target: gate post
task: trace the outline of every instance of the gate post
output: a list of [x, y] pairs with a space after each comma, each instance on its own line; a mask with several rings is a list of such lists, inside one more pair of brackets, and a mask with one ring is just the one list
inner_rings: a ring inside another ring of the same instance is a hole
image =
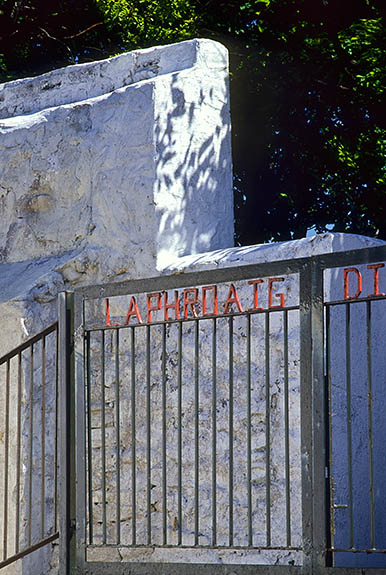
[[311, 258], [303, 267], [300, 273], [300, 320], [301, 386], [301, 435], [303, 544], [304, 553], [303, 564], [303, 572], [307, 574], [312, 573], [316, 575], [324, 570], [325, 565], [326, 539], [326, 510], [325, 475], [325, 435], [324, 358], [323, 285], [323, 269]]
[[73, 521], [73, 497], [74, 489], [73, 480], [74, 458], [73, 454], [74, 450], [73, 431], [74, 426], [73, 393], [73, 293], [61, 292], [58, 296], [58, 316], [59, 320], [58, 345], [59, 387], [58, 391], [59, 415], [59, 489], [60, 496], [58, 504], [59, 508], [59, 575], [70, 575], [70, 565], [71, 549], [73, 545], [72, 529]]
[[326, 460], [325, 403], [324, 351], [324, 305], [323, 268], [317, 260], [311, 259], [312, 292], [311, 319], [312, 341], [312, 379], [313, 423], [312, 427], [313, 451], [313, 461], [312, 465], [313, 471], [313, 556], [313, 573], [317, 574], [324, 571], [326, 564], [327, 529], [326, 494]]
[[312, 319], [311, 311], [312, 299], [312, 274], [311, 263], [307, 262], [300, 271], [299, 286], [300, 328], [300, 397], [301, 405], [300, 409], [301, 415], [301, 468], [302, 484], [301, 488], [302, 496], [302, 535], [303, 557], [303, 574], [312, 573], [313, 557], [313, 500], [312, 477], [312, 452], [313, 448], [312, 435]]
[[85, 413], [86, 409], [85, 394], [85, 351], [84, 328], [84, 299], [82, 293], [75, 291], [73, 301], [73, 387], [73, 423], [72, 427], [73, 439], [73, 447], [72, 451], [74, 475], [72, 509], [73, 513], [74, 535], [71, 548], [71, 574], [86, 573], [86, 455], [86, 418]]

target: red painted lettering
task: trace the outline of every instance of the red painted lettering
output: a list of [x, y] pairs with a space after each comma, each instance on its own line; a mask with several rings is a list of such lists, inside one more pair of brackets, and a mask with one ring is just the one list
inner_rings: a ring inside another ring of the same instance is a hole
[[258, 285], [264, 282], [264, 280], [260, 279], [256, 280], [254, 280], [248, 281], [248, 285], [253, 285], [253, 296], [254, 300], [253, 307], [249, 309], [249, 311], [256, 310], [260, 310], [264, 309], [263, 307], [259, 307], [258, 302]]
[[[184, 317], [186, 320], [188, 316], [189, 306], [193, 317], [198, 317], [195, 307], [196, 304], [198, 304], [198, 288], [191, 288], [189, 289], [185, 289], [184, 291], [183, 302], [183, 311]], [[189, 294], [193, 294], [193, 299], [189, 299]]]
[[238, 308], [239, 312], [243, 312], [243, 308], [242, 307], [235, 287], [234, 284], [230, 284], [228, 295], [225, 304], [224, 312], [225, 314], [229, 313], [229, 309], [232, 304], [236, 304]]
[[175, 320], [179, 320], [179, 295], [177, 290], [175, 290], [174, 293], [174, 304], [169, 304], [168, 301], [168, 293], [164, 291], [164, 320], [167, 321], [169, 320], [169, 309], [174, 309], [175, 311]]
[[379, 264], [372, 264], [367, 266], [368, 269], [373, 269], [374, 290], [374, 293], [370, 294], [368, 294], [369, 297], [378, 296], [385, 296], [385, 293], [381, 292], [379, 292], [379, 269], [384, 267], [384, 266], [383, 262]]
[[[273, 291], [272, 287], [275, 282], [282, 282], [286, 279], [282, 277], [278, 278], [270, 278], [268, 281], [268, 305], [270, 309], [275, 308], [283, 308], [285, 304], [285, 300], [284, 293], [279, 293], [273, 294]], [[273, 305], [273, 295], [276, 297], [280, 298], [280, 304], [276, 305]]]
[[107, 298], [105, 298], [105, 325], [108, 326], [120, 326], [120, 323], [111, 323], [110, 316], [110, 310], [109, 299]]
[[[151, 316], [151, 312], [154, 311], [159, 311], [161, 308], [161, 294], [160, 292], [157, 292], [153, 293], [147, 294], [147, 322], [149, 323], [152, 321]], [[154, 306], [151, 305], [151, 300], [156, 297], [156, 305]]]
[[131, 316], [135, 315], [138, 323], [143, 323], [142, 320], [140, 312], [137, 304], [136, 299], [134, 296], [132, 296], [130, 302], [128, 310], [126, 317], [125, 325], [129, 325], [130, 320]]
[[[216, 316], [218, 313], [218, 307], [217, 290], [217, 286], [213, 285], [211, 286], [204, 286], [202, 289], [202, 296], [203, 316], [209, 317], [207, 316]], [[209, 292], [210, 291], [214, 292], [213, 293], [213, 312], [208, 314], [207, 309], [207, 292]]]
[[[344, 268], [344, 299], [347, 300], [357, 299], [360, 295], [362, 291], [362, 276], [357, 268]], [[351, 273], [355, 274], [357, 281], [357, 288], [356, 292], [354, 296], [349, 296], [349, 274]]]

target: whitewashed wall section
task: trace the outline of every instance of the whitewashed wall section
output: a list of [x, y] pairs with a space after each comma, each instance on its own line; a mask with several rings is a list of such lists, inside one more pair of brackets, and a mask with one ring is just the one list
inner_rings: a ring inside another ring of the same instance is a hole
[[[5, 99], [14, 99], [15, 116], [6, 108], [0, 123], [1, 169], [1, 220], [0, 235], [2, 263], [15, 262], [66, 255], [68, 260], [75, 259], [66, 279], [72, 281], [127, 274], [132, 277], [153, 274], [160, 259], [163, 265], [177, 256], [233, 245], [232, 177], [228, 86], [227, 51], [219, 44], [205, 40], [195, 40], [176, 45], [131, 53], [109, 61], [71, 67], [62, 72], [62, 81], [58, 82], [59, 70], [38, 77], [4, 84], [2, 91]], [[40, 92], [40, 98], [23, 100], [28, 93]], [[100, 263], [108, 257], [109, 265]]]
[[[4, 322], [0, 337], [2, 354], [56, 319], [56, 296], [59, 291], [90, 283], [149, 276], [165, 273], [299, 257], [378, 244], [372, 239], [337, 234], [328, 234], [304, 240], [273, 245], [226, 249], [233, 241], [232, 187], [230, 150], [230, 131], [226, 52], [220, 45], [206, 40], [197, 40], [173, 46], [140, 51], [103, 62], [71, 67], [35, 78], [17, 81], [0, 86], [3, 109], [0, 125], [1, 166], [0, 219], [0, 308]], [[49, 567], [50, 557], [42, 551], [7, 571], [46, 574]], [[281, 371], [280, 342], [276, 342], [273, 364]], [[279, 426], [282, 400], [279, 396], [276, 421]], [[4, 404], [0, 403], [0, 426], [4, 421]], [[243, 345], [244, 338], [241, 334], [235, 347]], [[0, 457], [4, 457], [4, 445], [0, 443]], [[227, 375], [225, 366], [219, 366], [220, 373]], [[296, 399], [292, 412], [296, 422]], [[276, 490], [278, 510], [281, 495]], [[223, 560], [219, 555], [213, 555], [213, 561]], [[182, 254], [199, 254], [178, 259]], [[280, 561], [293, 560], [281, 555]], [[0, 502], [4, 498], [0, 484]]]
[[[0, 355], [4, 354], [57, 319], [56, 298], [59, 291], [90, 283], [156, 275], [165, 264], [179, 255], [233, 245], [233, 208], [227, 51], [220, 44], [205, 40], [194, 40], [174, 45], [137, 51], [100, 62], [72, 66], [36, 77], [0, 85], [0, 312], [4, 321], [0, 336]], [[39, 575], [48, 573], [50, 558], [47, 548], [6, 569], [11, 573], [22, 570]], [[10, 485], [10, 520], [15, 508], [15, 489]], [[4, 432], [4, 403], [0, 404], [0, 438]], [[23, 395], [26, 399], [25, 416], [28, 423], [28, 380]], [[16, 434], [16, 420], [10, 417], [10, 434]], [[36, 415], [33, 432], [39, 437], [39, 419]], [[5, 444], [0, 442], [0, 458], [4, 456]], [[0, 502], [4, 501], [2, 483], [0, 483]], [[36, 462], [41, 455], [36, 441]], [[37, 410], [39, 394], [38, 388], [35, 394]], [[47, 396], [48, 406], [53, 398]]]

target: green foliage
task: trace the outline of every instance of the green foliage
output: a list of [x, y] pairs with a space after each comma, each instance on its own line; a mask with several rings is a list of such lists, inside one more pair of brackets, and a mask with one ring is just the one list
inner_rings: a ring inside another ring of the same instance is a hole
[[332, 3], [327, 1], [273, 0], [259, 13], [253, 25], [244, 28], [243, 44], [231, 45], [232, 81], [232, 116], [234, 132], [234, 162], [237, 179], [236, 202], [238, 207], [237, 226], [241, 243], [273, 239], [277, 240], [304, 236], [308, 227], [314, 227], [319, 231], [330, 229], [386, 237], [385, 137], [386, 33], [383, 4], [369, 1]]
[[3, 22], [0, 33], [0, 71], [7, 77], [39, 72], [70, 62], [101, 58], [125, 50], [178, 41], [197, 36], [213, 38], [224, 43], [230, 51], [231, 95], [237, 238], [243, 244], [305, 236], [307, 228], [313, 227], [319, 231], [330, 229], [386, 237], [386, 114], [386, 4], [384, 0], [166, 0], [53, 0], [50, 4], [40, 1], [0, 0], [0, 18]]
[[170, 43], [190, 38], [198, 29], [199, 18], [191, 2], [184, 0], [96, 0], [97, 5], [101, 11], [110, 30], [117, 31], [125, 49], [139, 48], [162, 43]]

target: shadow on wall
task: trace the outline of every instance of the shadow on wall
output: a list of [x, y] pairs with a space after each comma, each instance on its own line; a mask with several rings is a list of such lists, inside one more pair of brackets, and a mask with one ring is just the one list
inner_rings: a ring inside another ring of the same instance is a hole
[[161, 264], [167, 259], [172, 259], [178, 256], [233, 246], [233, 214], [232, 169], [230, 134], [229, 94], [227, 78], [214, 83], [212, 77], [196, 79], [181, 73], [164, 83], [156, 94], [155, 141], [157, 160], [156, 165], [155, 200], [159, 221], [159, 229], [157, 242]]

